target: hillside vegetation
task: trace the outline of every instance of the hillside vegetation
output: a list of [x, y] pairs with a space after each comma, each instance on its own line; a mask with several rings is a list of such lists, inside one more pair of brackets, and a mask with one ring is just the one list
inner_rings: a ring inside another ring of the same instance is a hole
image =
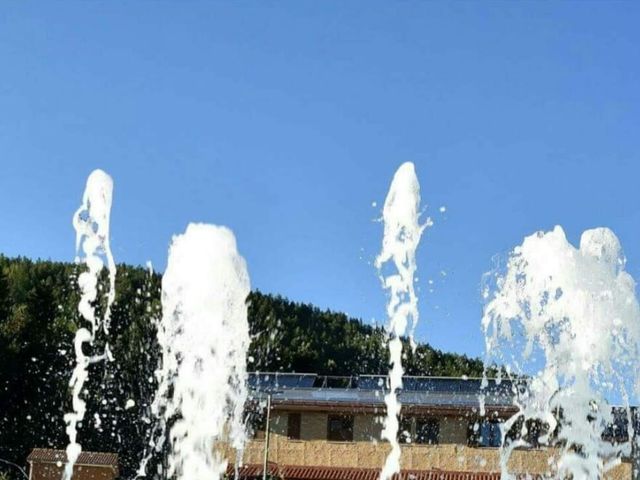
[[[75, 362], [72, 345], [74, 333], [80, 323], [77, 307], [79, 296], [75, 281], [80, 267], [70, 263], [7, 258], [0, 255], [0, 458], [24, 465], [26, 456], [32, 447], [64, 448], [66, 444], [63, 415], [71, 410], [68, 383]], [[149, 432], [149, 407], [156, 384], [154, 374], [159, 362], [154, 323], [161, 313], [160, 300], [161, 277], [141, 268], [118, 265], [116, 300], [113, 307], [109, 340], [115, 361], [91, 365], [88, 385], [87, 414], [78, 434], [84, 449], [120, 453], [124, 478], [130, 478], [137, 467]], [[332, 375], [383, 374], [388, 369], [383, 330], [336, 312], [324, 311], [310, 305], [293, 302], [281, 297], [254, 292], [249, 297], [249, 321], [252, 338], [248, 370], [309, 372]], [[421, 343], [413, 353], [407, 347], [405, 365], [408, 374], [450, 376], [481, 375], [482, 361], [439, 351]], [[136, 402], [133, 408], [125, 409], [128, 399]], [[104, 304], [95, 306], [100, 311]]]

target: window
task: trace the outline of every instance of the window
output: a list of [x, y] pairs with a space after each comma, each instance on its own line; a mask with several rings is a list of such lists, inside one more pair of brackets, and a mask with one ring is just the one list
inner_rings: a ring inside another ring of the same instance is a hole
[[469, 446], [478, 446], [480, 442], [480, 424], [478, 420], [473, 420], [468, 424], [467, 438]]
[[483, 420], [480, 425], [480, 432], [479, 445], [485, 447], [501, 447], [501, 436], [500, 425], [498, 421], [492, 420]]
[[433, 418], [418, 418], [416, 421], [416, 433], [415, 442], [419, 444], [429, 444], [434, 445], [439, 443], [439, 436], [440, 432], [438, 420]]
[[629, 418], [626, 409], [622, 408], [613, 408], [613, 422], [607, 425], [601, 438], [614, 444], [621, 443], [629, 442]]
[[501, 447], [501, 439], [500, 422], [495, 419], [478, 419], [470, 422], [468, 432], [468, 443], [470, 446], [491, 447]]
[[254, 439], [265, 439], [266, 421], [266, 415], [262, 414], [262, 412], [252, 412], [250, 414], [248, 423], [250, 428], [250, 432], [251, 432]]
[[327, 439], [331, 441], [353, 441], [353, 431], [354, 419], [352, 415], [329, 415], [328, 418]]
[[526, 429], [527, 433], [524, 439], [530, 446], [535, 447], [539, 447], [541, 444], [541, 437], [543, 438], [548, 437], [548, 425], [546, 425], [541, 421], [537, 419], [530, 419], [526, 421]]
[[400, 418], [398, 435], [398, 439], [399, 443], [403, 444], [407, 444], [412, 442], [413, 436], [413, 418], [404, 416]]
[[549, 425], [538, 418], [530, 418], [525, 420], [524, 416], [520, 415], [515, 422], [513, 422], [511, 427], [505, 434], [505, 446], [517, 441], [526, 442], [526, 446], [534, 448], [538, 448], [543, 444], [553, 444], [554, 440], [553, 434], [549, 432]]
[[301, 413], [288, 413], [287, 430], [287, 435], [289, 439], [293, 439], [298, 440], [300, 439], [301, 423]]

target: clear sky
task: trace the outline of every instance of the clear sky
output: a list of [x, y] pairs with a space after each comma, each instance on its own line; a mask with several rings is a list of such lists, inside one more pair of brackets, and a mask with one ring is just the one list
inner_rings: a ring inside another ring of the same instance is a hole
[[376, 220], [395, 169], [406, 160], [415, 162], [428, 212], [436, 223], [424, 237], [419, 252], [421, 322], [417, 337], [444, 349], [479, 355], [483, 349], [479, 326], [482, 305], [479, 289], [481, 275], [492, 267], [492, 256], [505, 254], [526, 235], [561, 223], [574, 243], [585, 228], [608, 225], [620, 236], [634, 278], [640, 278], [640, 133], [640, 4], [636, 2], [317, 2], [313, 1], [245, 2], [18, 2], [0, 4], [0, 253], [71, 261], [75, 253], [71, 218], [80, 201], [86, 177], [94, 167], [106, 169], [115, 180], [111, 243], [117, 261], [139, 264], [149, 260], [162, 271], [171, 235], [182, 232], [191, 220], [231, 226], [249, 266], [253, 287], [384, 323], [384, 294], [371, 264], [380, 247], [382, 228]]

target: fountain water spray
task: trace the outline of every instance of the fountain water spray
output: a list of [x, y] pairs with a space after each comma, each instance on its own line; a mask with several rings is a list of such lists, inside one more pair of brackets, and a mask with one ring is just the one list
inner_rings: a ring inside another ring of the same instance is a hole
[[[384, 234], [382, 250], [375, 262], [385, 289], [389, 290], [389, 300], [387, 306], [387, 313], [389, 320], [387, 327], [391, 369], [389, 373], [389, 393], [385, 396], [386, 416], [381, 438], [389, 440], [392, 447], [380, 476], [381, 480], [387, 480], [400, 470], [400, 447], [397, 438], [401, 405], [397, 397], [397, 390], [402, 388], [402, 378], [404, 371], [402, 365], [402, 342], [401, 337], [405, 335], [408, 322], [411, 318], [410, 341], [414, 348], [413, 334], [418, 320], [417, 299], [414, 288], [414, 276], [416, 269], [415, 253], [422, 234], [429, 221], [424, 225], [419, 224], [420, 188], [413, 163], [405, 162], [395, 174], [383, 207]], [[396, 269], [387, 275], [383, 274], [383, 267], [388, 263]]]
[[[240, 458], [245, 440], [243, 411], [247, 395], [246, 355], [250, 340], [248, 332], [247, 309], [247, 297], [250, 291], [250, 283], [245, 261], [238, 253], [234, 234], [225, 227], [202, 224], [190, 224], [185, 233], [174, 237], [169, 252], [168, 265], [162, 280], [162, 318], [158, 331], [158, 340], [162, 350], [162, 367], [157, 373], [159, 386], [151, 409], [160, 426], [151, 446], [158, 452], [162, 452], [164, 439], [168, 429], [170, 448], [166, 477], [188, 480], [221, 478], [228, 466], [221, 451], [223, 441], [228, 440]], [[142, 465], [140, 475], [144, 475], [145, 461]]]
[[[77, 424], [83, 420], [86, 410], [86, 403], [81, 396], [84, 384], [88, 377], [88, 365], [111, 357], [107, 343], [103, 354], [86, 356], [83, 349], [86, 344], [93, 345], [97, 334], [101, 327], [106, 335], [108, 332], [111, 306], [115, 297], [115, 286], [116, 268], [109, 244], [110, 211], [112, 202], [113, 182], [110, 176], [101, 170], [94, 170], [88, 178], [82, 204], [73, 217], [73, 224], [76, 231], [76, 263], [83, 263], [87, 269], [78, 276], [78, 284], [81, 294], [78, 310], [84, 320], [90, 324], [90, 329], [82, 327], [76, 331], [74, 343], [76, 365], [71, 378], [73, 412], [64, 416], [69, 443], [66, 449], [67, 459], [64, 475], [65, 480], [71, 479], [74, 465], [82, 449], [77, 440]], [[92, 304], [97, 300], [99, 276], [106, 263], [109, 274], [109, 288], [106, 308], [102, 318], [97, 316]]]
[[[525, 387], [518, 390], [515, 400], [520, 411], [503, 425], [501, 459], [503, 478], [514, 478], [508, 470], [509, 457], [514, 448], [538, 443], [555, 447], [556, 456], [550, 462], [550, 474], [557, 478], [597, 479], [620, 460], [620, 456], [630, 454], [630, 441], [617, 446], [603, 439], [603, 434], [614, 419], [607, 398], [621, 398], [630, 419], [629, 397], [638, 388], [640, 325], [640, 312], [633, 278], [624, 270], [625, 262], [619, 241], [611, 230], [603, 228], [584, 231], [577, 249], [568, 242], [560, 226], [549, 233], [539, 232], [526, 238], [522, 244], [514, 249], [502, 274], [495, 273], [491, 278], [494, 285], [485, 289], [487, 301], [482, 322], [486, 341], [487, 365], [494, 362], [504, 364], [517, 379], [526, 376]], [[540, 431], [526, 431], [533, 421], [543, 426]], [[629, 438], [633, 438], [633, 421], [628, 421]]]

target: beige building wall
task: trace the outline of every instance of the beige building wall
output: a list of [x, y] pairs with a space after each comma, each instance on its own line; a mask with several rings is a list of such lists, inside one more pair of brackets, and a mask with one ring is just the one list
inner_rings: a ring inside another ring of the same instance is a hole
[[[354, 414], [354, 441], [364, 441], [368, 442], [380, 440], [383, 426], [383, 417], [372, 414]], [[301, 440], [326, 440], [327, 434], [328, 413], [310, 412], [301, 412]], [[468, 420], [455, 417], [440, 417], [440, 444], [467, 444], [467, 436]], [[288, 418], [288, 412], [273, 412], [271, 418], [271, 433], [287, 436]]]
[[[89, 466], [75, 465], [72, 476], [74, 480], [113, 480], [119, 477], [117, 470], [112, 467], [102, 466]], [[53, 463], [47, 463], [33, 462], [30, 467], [30, 480], [62, 480], [65, 466], [59, 466]]]
[[[301, 466], [324, 466], [378, 469], [382, 467], [390, 448], [388, 442], [334, 442], [323, 440], [289, 440], [283, 435], [272, 435], [268, 460], [282, 466], [296, 465]], [[401, 468], [409, 470], [434, 470], [472, 472], [500, 472], [499, 448], [481, 448], [450, 444], [434, 445], [422, 445], [410, 444], [401, 446]], [[509, 462], [509, 470], [515, 474], [544, 474], [548, 472], [550, 459], [554, 456], [554, 449], [524, 449], [514, 451]], [[244, 462], [248, 464], [262, 464], [264, 449], [264, 440], [255, 440], [248, 443], [245, 453]], [[632, 469], [631, 462], [622, 462], [609, 471], [605, 478], [612, 480], [630, 480]], [[228, 459], [234, 458], [230, 451]]]
[[[383, 465], [390, 448], [389, 443], [379, 441], [382, 424], [374, 414], [354, 414], [354, 442], [338, 442], [326, 440], [328, 413], [316, 412], [302, 412], [301, 440], [291, 440], [287, 438], [287, 424], [288, 416], [286, 412], [273, 412], [271, 419], [271, 441], [268, 461], [281, 465], [325, 466], [378, 469]], [[440, 417], [441, 444], [437, 445], [406, 444], [401, 446], [401, 469], [428, 470], [490, 472], [500, 472], [499, 448], [467, 447], [467, 420], [455, 417]], [[555, 453], [553, 449], [523, 449], [512, 452], [508, 468], [514, 473], [544, 474], [548, 472], [549, 464]], [[245, 451], [244, 464], [262, 464], [265, 444], [264, 440], [256, 439], [249, 442]], [[611, 470], [605, 477], [613, 480], [631, 480], [631, 462], [622, 462]], [[233, 452], [227, 451], [227, 459], [234, 460]]]

